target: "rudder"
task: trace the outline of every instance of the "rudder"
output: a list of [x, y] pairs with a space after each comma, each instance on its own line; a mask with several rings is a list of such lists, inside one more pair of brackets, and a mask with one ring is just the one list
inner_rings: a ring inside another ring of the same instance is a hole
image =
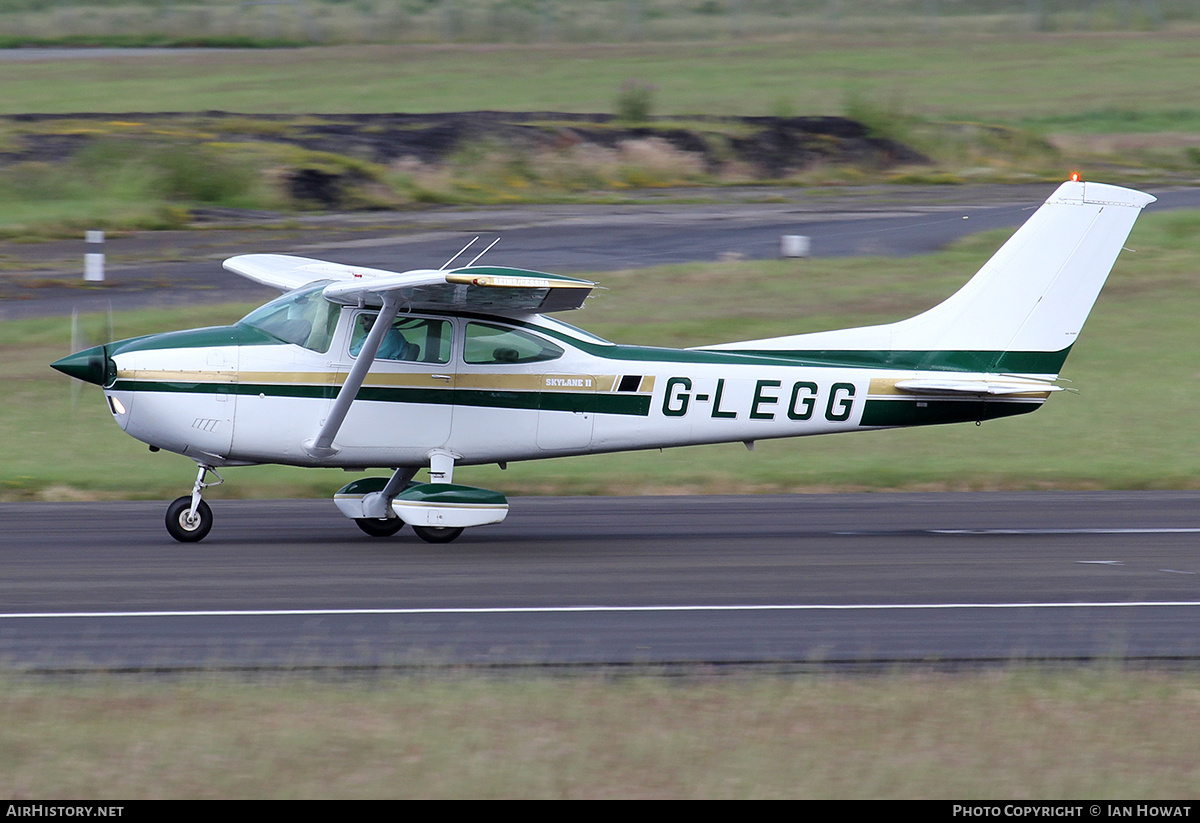
[[924, 363], [928, 369], [1057, 373], [1091, 310], [1142, 208], [1157, 199], [1139, 191], [1103, 184], [1072, 181], [1063, 183], [962, 288], [943, 302], [921, 314], [895, 323], [704, 347], [710, 349], [801, 352], [886, 352], [891, 363]]

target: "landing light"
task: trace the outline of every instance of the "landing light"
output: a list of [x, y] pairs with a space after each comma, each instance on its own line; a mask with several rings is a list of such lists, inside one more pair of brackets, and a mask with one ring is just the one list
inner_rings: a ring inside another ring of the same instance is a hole
[[122, 415], [126, 414], [126, 409], [119, 399], [113, 396], [108, 396], [109, 405], [111, 410], [114, 415]]

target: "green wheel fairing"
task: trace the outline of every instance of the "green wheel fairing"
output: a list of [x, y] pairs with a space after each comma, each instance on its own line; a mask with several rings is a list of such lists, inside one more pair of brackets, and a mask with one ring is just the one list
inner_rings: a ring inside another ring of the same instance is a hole
[[456, 484], [428, 484], [412, 484], [397, 496], [394, 500], [415, 503], [460, 505], [464, 506], [506, 506], [508, 501], [502, 493], [491, 490]]

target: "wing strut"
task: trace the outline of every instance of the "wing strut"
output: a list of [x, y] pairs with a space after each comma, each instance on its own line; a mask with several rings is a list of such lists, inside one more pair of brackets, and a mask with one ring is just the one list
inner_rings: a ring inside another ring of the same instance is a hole
[[340, 450], [332, 445], [353, 401], [356, 397], [375, 358], [384, 336], [398, 313], [402, 297], [399, 292], [388, 292], [384, 298], [383, 305], [346, 379], [338, 393], [328, 416], [315, 437], [303, 444], [304, 451], [313, 457], [322, 459], [335, 454]]

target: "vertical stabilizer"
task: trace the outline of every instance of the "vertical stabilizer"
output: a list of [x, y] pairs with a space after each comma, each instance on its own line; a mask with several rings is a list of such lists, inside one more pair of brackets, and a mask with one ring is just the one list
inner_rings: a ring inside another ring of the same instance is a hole
[[919, 315], [897, 323], [706, 347], [730, 350], [888, 353], [890, 362], [953, 370], [1057, 372], [1081, 329], [1142, 208], [1156, 198], [1134, 190], [1099, 183], [1065, 182], [962, 288], [944, 302]]

